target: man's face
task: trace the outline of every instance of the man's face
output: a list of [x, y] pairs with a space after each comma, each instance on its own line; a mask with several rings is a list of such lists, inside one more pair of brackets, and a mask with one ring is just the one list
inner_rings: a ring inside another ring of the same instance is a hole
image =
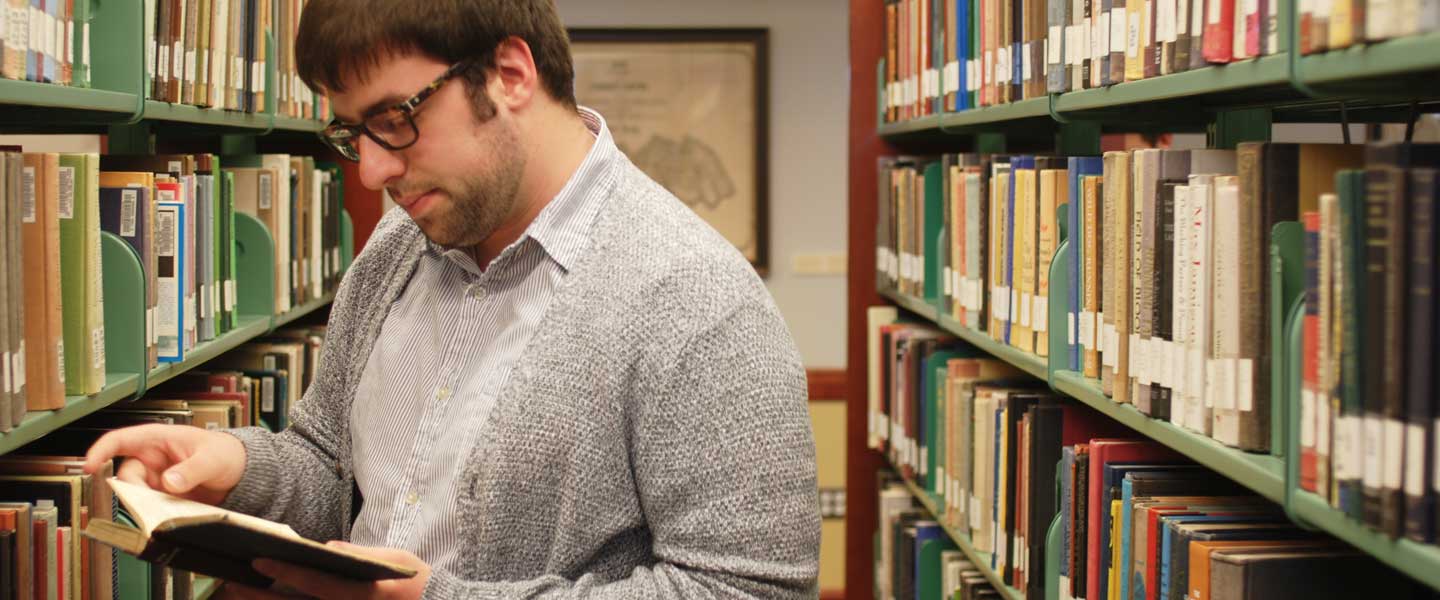
[[[394, 201], [404, 209], [433, 243], [449, 248], [470, 248], [490, 237], [513, 212], [526, 162], [512, 115], [501, 105], [483, 122], [478, 119], [464, 80], [454, 76], [415, 109], [414, 119], [419, 135], [414, 145], [401, 150], [388, 150], [363, 135], [355, 145], [360, 153], [359, 171], [363, 185], [371, 189], [387, 189]], [[330, 95], [336, 117], [346, 123], [357, 123], [364, 115], [405, 101], [439, 77], [449, 65], [414, 53], [385, 58], [371, 71], [363, 84], [352, 83], [345, 93]]]

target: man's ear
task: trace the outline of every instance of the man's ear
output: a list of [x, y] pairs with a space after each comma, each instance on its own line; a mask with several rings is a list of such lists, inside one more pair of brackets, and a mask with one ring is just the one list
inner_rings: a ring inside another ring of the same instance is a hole
[[506, 106], [512, 111], [521, 110], [531, 103], [540, 84], [539, 77], [531, 50], [527, 43], [519, 37], [512, 36], [501, 42], [497, 47], [495, 53], [495, 77], [500, 87], [497, 102]]

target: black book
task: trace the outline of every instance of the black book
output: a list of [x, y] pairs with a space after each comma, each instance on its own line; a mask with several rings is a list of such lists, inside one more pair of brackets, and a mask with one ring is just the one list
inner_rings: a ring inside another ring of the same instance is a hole
[[1084, 598], [1087, 588], [1087, 556], [1089, 533], [1088, 528], [1089, 516], [1088, 490], [1090, 465], [1088, 452], [1076, 453], [1076, 480], [1074, 493], [1076, 497], [1076, 512], [1074, 540], [1072, 547], [1074, 558], [1072, 572], [1072, 598]]
[[[1004, 582], [1009, 585], [1015, 585], [1015, 569], [1019, 552], [1016, 546], [1015, 532], [1018, 527], [1017, 503], [1019, 463], [1019, 449], [1018, 440], [1020, 423], [1031, 406], [1043, 399], [1041, 395], [1021, 392], [1009, 394], [1006, 400], [1006, 416], [1005, 420], [1006, 434], [1004, 455], [1006, 459], [1001, 467], [1005, 470], [1005, 487], [1003, 501], [1005, 519], [1003, 531], [997, 531], [995, 534], [1003, 536], [1004, 542], [1001, 553], [996, 562]], [[1053, 494], [1053, 476], [1047, 489]]]
[[[1152, 315], [1152, 337], [1169, 343], [1174, 340], [1172, 322], [1173, 315], [1174, 261], [1175, 227], [1175, 190], [1177, 186], [1187, 185], [1187, 181], [1167, 180], [1159, 182], [1156, 225], [1157, 229], [1155, 255], [1155, 290]], [[1156, 383], [1150, 387], [1152, 416], [1157, 419], [1169, 421], [1171, 417], [1173, 388]]]
[[13, 600], [15, 596], [16, 581], [15, 564], [17, 550], [16, 545], [16, 531], [0, 531], [0, 600]]
[[1419, 542], [1429, 542], [1434, 539], [1435, 499], [1432, 477], [1434, 456], [1432, 439], [1435, 395], [1436, 317], [1437, 306], [1435, 294], [1438, 243], [1435, 226], [1435, 214], [1440, 205], [1440, 186], [1436, 183], [1440, 170], [1422, 167], [1412, 169], [1409, 174], [1409, 209], [1410, 235], [1408, 302], [1406, 389], [1407, 441], [1405, 461], [1418, 461], [1418, 468], [1407, 468], [1405, 481], [1404, 536]]

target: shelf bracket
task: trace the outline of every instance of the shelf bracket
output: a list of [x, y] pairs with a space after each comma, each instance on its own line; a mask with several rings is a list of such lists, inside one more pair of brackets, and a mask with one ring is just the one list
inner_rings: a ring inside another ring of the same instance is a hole
[[1251, 108], [1218, 112], [1208, 130], [1208, 148], [1233, 149], [1241, 142], [1270, 140], [1273, 114], [1270, 108]]
[[110, 125], [108, 129], [108, 141], [107, 152], [111, 154], [134, 155], [156, 155], [156, 145], [154, 132], [151, 123], [143, 122]]
[[1084, 120], [1066, 120], [1059, 123], [1055, 146], [1058, 153], [1063, 156], [1100, 156], [1102, 128], [1099, 122]]
[[1006, 152], [1006, 136], [1002, 133], [978, 133], [975, 137], [975, 152], [983, 154], [1002, 154]]

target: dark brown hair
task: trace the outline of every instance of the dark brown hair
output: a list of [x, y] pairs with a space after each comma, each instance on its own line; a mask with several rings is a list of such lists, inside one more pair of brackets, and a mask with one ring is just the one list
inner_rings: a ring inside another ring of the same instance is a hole
[[335, 93], [345, 91], [345, 83], [365, 82], [368, 72], [388, 56], [418, 52], [450, 64], [469, 61], [459, 75], [466, 83], [482, 117], [494, 112], [484, 91], [486, 76], [495, 70], [495, 50], [501, 42], [513, 36], [524, 40], [530, 47], [543, 88], [554, 99], [571, 108], [575, 107], [572, 62], [568, 37], [552, 0], [310, 0], [303, 10], [295, 48], [296, 61], [300, 78], [312, 89]]

